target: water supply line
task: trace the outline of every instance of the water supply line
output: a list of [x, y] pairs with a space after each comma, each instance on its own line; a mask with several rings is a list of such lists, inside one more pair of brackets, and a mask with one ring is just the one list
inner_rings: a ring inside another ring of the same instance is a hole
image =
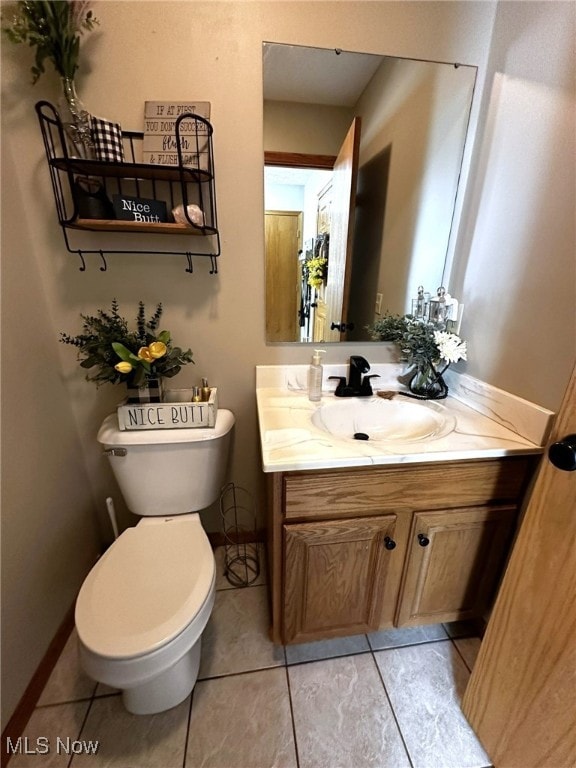
[[112, 497], [106, 497], [106, 503], [107, 509], [110, 520], [114, 534], [114, 539], [117, 539], [119, 535], [116, 516], [115, 509]]

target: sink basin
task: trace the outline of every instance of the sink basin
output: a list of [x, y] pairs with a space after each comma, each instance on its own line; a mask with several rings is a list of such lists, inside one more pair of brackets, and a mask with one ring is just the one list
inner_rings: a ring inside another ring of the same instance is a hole
[[450, 433], [455, 428], [456, 422], [444, 406], [431, 401], [421, 402], [398, 397], [391, 400], [376, 398], [353, 398], [327, 403], [316, 409], [312, 416], [312, 423], [318, 428], [336, 437], [361, 440], [407, 442], [436, 439]]

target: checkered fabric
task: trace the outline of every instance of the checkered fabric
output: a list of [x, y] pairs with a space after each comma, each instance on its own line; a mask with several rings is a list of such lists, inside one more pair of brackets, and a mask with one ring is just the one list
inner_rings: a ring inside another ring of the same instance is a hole
[[91, 124], [92, 136], [95, 147], [97, 159], [101, 161], [114, 162], [124, 162], [124, 154], [122, 138], [122, 130], [120, 124], [115, 123], [99, 118], [92, 116]]
[[146, 385], [140, 388], [127, 385], [127, 391], [128, 397], [127, 402], [131, 404], [142, 403], [159, 403], [163, 401], [163, 379], [159, 378], [149, 377], [146, 382]]

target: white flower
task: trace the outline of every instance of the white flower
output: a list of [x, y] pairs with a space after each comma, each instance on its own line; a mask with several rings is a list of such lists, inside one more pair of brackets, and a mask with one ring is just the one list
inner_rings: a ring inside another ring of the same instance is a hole
[[444, 331], [434, 331], [434, 339], [439, 351], [440, 357], [448, 363], [454, 363], [462, 359], [467, 360], [467, 353], [466, 342], [461, 340], [460, 337], [455, 334]]

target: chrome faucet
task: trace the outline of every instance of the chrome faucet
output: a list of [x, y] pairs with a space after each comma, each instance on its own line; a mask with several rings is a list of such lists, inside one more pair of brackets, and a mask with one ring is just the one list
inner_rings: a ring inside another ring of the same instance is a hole
[[339, 382], [335, 391], [335, 396], [342, 397], [365, 396], [371, 396], [373, 393], [370, 381], [372, 378], [380, 376], [378, 374], [364, 375], [370, 370], [370, 366], [367, 360], [360, 356], [351, 356], [349, 360], [349, 379], [347, 384], [345, 377], [332, 376], [328, 378], [337, 379]]

